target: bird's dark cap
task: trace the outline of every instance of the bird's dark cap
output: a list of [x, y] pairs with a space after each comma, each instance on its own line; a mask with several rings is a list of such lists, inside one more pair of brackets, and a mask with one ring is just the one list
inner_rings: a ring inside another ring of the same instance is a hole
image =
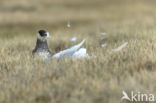
[[44, 30], [39, 30], [38, 33], [39, 33], [41, 37], [47, 36], [47, 32]]

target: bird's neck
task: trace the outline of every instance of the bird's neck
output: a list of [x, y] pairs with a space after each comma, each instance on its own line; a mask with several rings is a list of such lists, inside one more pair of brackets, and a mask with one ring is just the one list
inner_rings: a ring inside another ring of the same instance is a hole
[[41, 49], [45, 49], [49, 50], [48, 45], [46, 39], [42, 39], [42, 40], [38, 38], [37, 37], [36, 48]]

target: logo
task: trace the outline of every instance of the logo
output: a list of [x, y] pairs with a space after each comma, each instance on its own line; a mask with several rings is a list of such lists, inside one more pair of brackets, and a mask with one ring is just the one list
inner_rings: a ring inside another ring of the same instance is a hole
[[147, 94], [139, 92], [135, 93], [136, 92], [131, 91], [130, 95], [131, 94], [129, 97], [128, 94], [124, 91], [122, 92], [123, 96], [121, 99], [121, 100], [125, 100], [132, 101], [133, 103], [133, 101], [137, 102], [141, 102], [146, 101], [151, 102], [156, 101], [154, 99], [154, 95], [152, 94]]

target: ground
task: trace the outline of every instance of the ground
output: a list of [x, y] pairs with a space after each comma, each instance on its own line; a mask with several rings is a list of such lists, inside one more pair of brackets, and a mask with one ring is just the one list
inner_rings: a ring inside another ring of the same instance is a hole
[[[155, 0], [78, 0], [32, 0], [0, 0], [0, 59], [0, 102], [3, 103], [122, 103], [131, 103], [127, 101], [121, 101], [122, 91], [128, 92], [129, 96], [131, 91], [152, 94], [156, 96], [156, 27]], [[86, 39], [84, 46], [89, 54], [95, 58], [88, 59], [74, 60], [69, 59], [61, 60], [54, 60], [50, 62], [45, 62], [32, 57], [32, 51], [35, 46], [38, 29], [44, 29], [50, 32], [51, 37], [48, 41], [49, 47], [53, 54], [58, 52], [80, 42], [81, 40]], [[129, 44], [119, 52], [110, 53], [111, 50], [121, 45], [126, 42]], [[71, 42], [70, 39], [75, 36], [79, 39], [75, 42]], [[71, 28], [67, 28], [67, 22], [71, 22]], [[107, 46], [102, 48], [100, 44], [107, 43]], [[105, 32], [107, 36], [102, 36], [100, 32]]]

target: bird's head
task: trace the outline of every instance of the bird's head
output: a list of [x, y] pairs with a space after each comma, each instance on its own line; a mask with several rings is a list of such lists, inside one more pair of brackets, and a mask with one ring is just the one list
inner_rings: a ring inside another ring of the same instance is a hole
[[45, 39], [50, 37], [50, 36], [49, 32], [47, 32], [44, 30], [39, 30], [38, 33], [38, 39], [45, 40]]

